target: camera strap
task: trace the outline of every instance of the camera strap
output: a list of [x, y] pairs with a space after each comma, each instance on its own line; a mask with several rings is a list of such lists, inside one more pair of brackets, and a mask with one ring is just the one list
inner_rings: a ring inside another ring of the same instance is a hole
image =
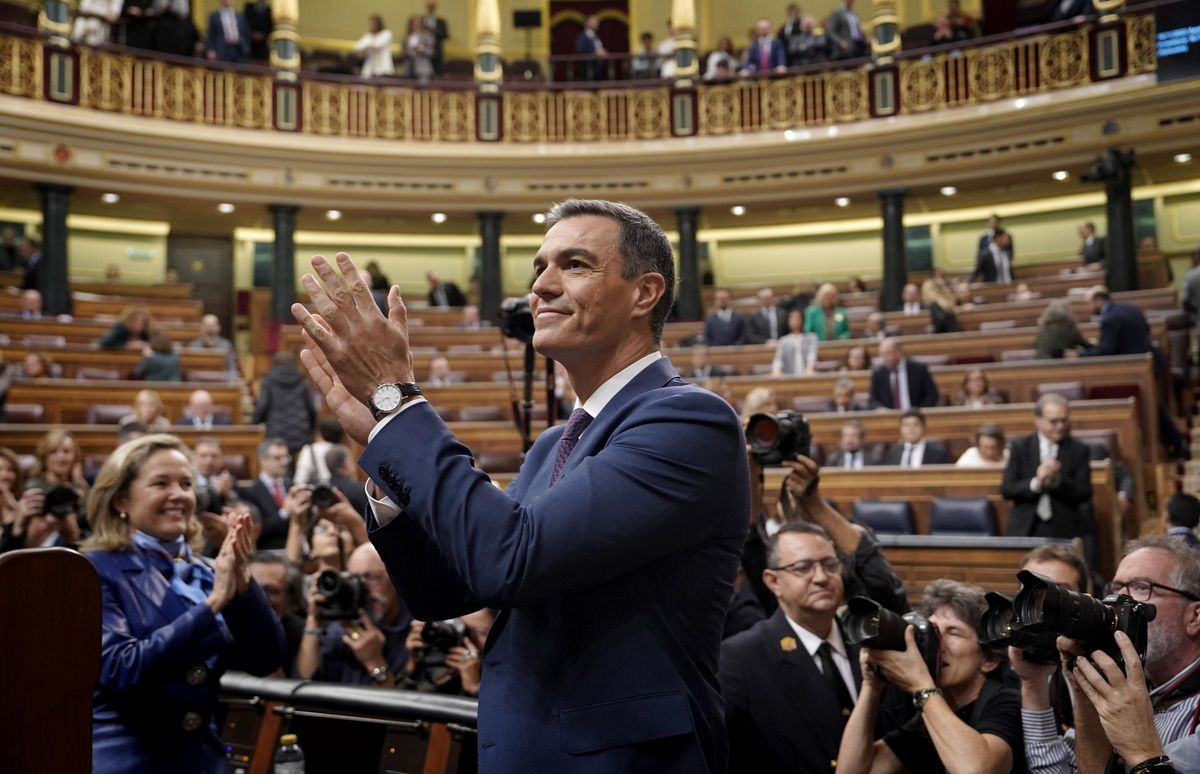
[[[1154, 699], [1152, 710], [1156, 713], [1167, 710], [1179, 703], [1200, 694], [1200, 659], [1186, 671], [1186, 672], [1164, 687], [1162, 694]], [[1194, 733], [1200, 718], [1200, 703], [1198, 703], [1196, 711], [1193, 711], [1188, 733]]]

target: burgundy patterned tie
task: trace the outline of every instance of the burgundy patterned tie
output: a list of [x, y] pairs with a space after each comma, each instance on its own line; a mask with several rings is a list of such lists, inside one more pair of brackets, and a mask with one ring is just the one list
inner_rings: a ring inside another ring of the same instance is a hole
[[561, 474], [566, 462], [576, 445], [581, 435], [591, 422], [593, 418], [580, 407], [573, 411], [568, 420], [560, 440], [550, 482], [552, 487]]

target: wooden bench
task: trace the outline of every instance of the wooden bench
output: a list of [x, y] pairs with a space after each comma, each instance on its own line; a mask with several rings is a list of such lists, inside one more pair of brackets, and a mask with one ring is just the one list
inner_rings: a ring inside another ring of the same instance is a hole
[[[219, 440], [225, 455], [242, 455], [246, 462], [248, 474], [251, 478], [257, 476], [257, 447], [264, 437], [265, 430], [263, 425], [235, 425], [215, 427], [210, 431], [200, 431], [188, 426], [174, 426], [170, 432], [192, 448], [200, 437], [214, 437]], [[60, 426], [70, 431], [79, 443], [84, 456], [100, 459], [106, 458], [114, 449], [116, 427], [112, 425], [69, 424]], [[49, 426], [42, 425], [2, 424], [0, 428], [0, 445], [9, 447], [19, 454], [32, 455], [37, 444]]]
[[225, 384], [213, 383], [98, 381], [90, 382], [84, 390], [79, 381], [64, 379], [47, 379], [14, 383], [10, 389], [9, 404], [33, 403], [42, 405], [45, 411], [44, 420], [46, 424], [85, 424], [89, 406], [96, 405], [133, 405], [136, 394], [143, 389], [153, 389], [161, 397], [168, 417], [173, 421], [181, 416], [191, 393], [200, 387], [211, 393], [215, 405], [234, 418], [235, 423], [240, 421], [243, 413], [242, 400], [245, 388], [241, 382]]
[[[153, 316], [190, 322], [197, 323], [203, 314], [203, 300], [187, 298], [158, 298], [105, 295], [75, 291], [71, 293], [73, 313], [79, 317], [118, 316], [125, 309], [132, 306], [141, 306], [147, 308]], [[20, 311], [20, 295], [0, 294], [0, 311]]]
[[[4, 361], [18, 365], [28, 353], [42, 353], [53, 363], [61, 367], [63, 378], [74, 378], [78, 368], [91, 368], [115, 370], [120, 372], [123, 378], [129, 378], [133, 370], [143, 358], [140, 352], [132, 350], [106, 350], [93, 346], [77, 344], [70, 344], [65, 347], [51, 349], [10, 344], [0, 348]], [[185, 347], [180, 350], [181, 367], [186, 377], [188, 371], [206, 371], [223, 372], [227, 370], [225, 351], [210, 349], [196, 349]]]
[[[90, 344], [98, 342], [100, 338], [112, 328], [114, 320], [99, 320], [87, 317], [62, 320], [54, 318], [45, 318], [38, 320], [0, 319], [0, 333], [8, 337], [11, 342], [20, 343], [28, 336], [61, 336], [70, 344]], [[199, 337], [196, 323], [183, 323], [161, 322], [156, 323], [156, 327], [165, 331], [175, 343], [185, 344]]]
[[101, 295], [113, 295], [127, 298], [140, 299], [191, 299], [196, 289], [191, 283], [157, 284], [83, 282], [72, 282], [70, 287], [73, 292], [86, 293]]

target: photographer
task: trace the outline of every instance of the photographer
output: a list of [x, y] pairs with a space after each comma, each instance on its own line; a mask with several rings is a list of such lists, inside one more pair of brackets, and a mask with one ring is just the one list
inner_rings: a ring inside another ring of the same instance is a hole
[[486, 608], [450, 621], [428, 623], [414, 620], [405, 643], [409, 658], [399, 686], [420, 691], [478, 697], [482, 675], [482, 651], [495, 617], [492, 611]]
[[[1146, 653], [1142, 668], [1152, 687], [1149, 694], [1154, 704], [1153, 723], [1160, 743], [1164, 745], [1195, 733], [1197, 708], [1200, 703], [1200, 554], [1171, 536], [1158, 536], [1128, 543], [1125, 554], [1105, 594], [1126, 594], [1135, 600], [1155, 605], [1155, 617], [1148, 625]], [[1097, 724], [1096, 712], [1087, 694], [1073, 688], [1076, 728], [1060, 735], [1051, 709], [1023, 707], [1022, 712], [1027, 757], [1033, 772], [1102, 772], [1107, 764], [1110, 748]]]
[[[1004, 689], [996, 677], [1004, 657], [981, 646], [979, 635], [982, 615], [986, 607], [982, 589], [950, 580], [937, 580], [926, 588], [919, 609], [937, 629], [940, 639], [937, 661], [941, 666], [935, 679], [918, 647], [913, 626], [905, 628], [906, 649], [902, 651], [863, 649], [860, 656], [863, 681], [859, 697], [845, 730], [837, 758], [839, 772], [904, 771], [920, 773], [945, 770], [951, 774], [968, 771], [1003, 772], [1024, 772], [1018, 697], [1014, 691]], [[873, 733], [885, 681], [912, 695], [917, 714], [912, 719], [875, 740]]]
[[[858, 649], [846, 643], [836, 610], [845, 602], [848, 586], [879, 592], [878, 602], [907, 610], [902, 583], [882, 556], [873, 537], [859, 531], [822, 500], [813, 481], [819, 468], [807, 456], [785, 464], [792, 468], [782, 489], [779, 512], [783, 525], [767, 538], [761, 523], [746, 544], [747, 576], [756, 578], [777, 601], [772, 616], [723, 641], [718, 675], [725, 704], [731, 771], [780, 772], [824, 770], [837, 756], [837, 744], [862, 680], [858, 667]], [[751, 565], [761, 568], [752, 576]], [[758, 470], [752, 454], [752, 469]]]
[[310, 575], [326, 569], [345, 570], [346, 560], [353, 550], [367, 541], [365, 524], [361, 515], [355, 511], [343, 493], [326, 485], [307, 486], [297, 484], [292, 488], [298, 501], [304, 505], [296, 510], [296, 516], [289, 521], [285, 551], [287, 559]]
[[52, 489], [57, 499], [52, 499], [48, 507], [46, 492], [39, 487], [27, 487], [18, 502], [15, 520], [3, 525], [3, 532], [0, 536], [0, 553], [24, 548], [61, 547], [75, 549], [80, 541], [81, 533], [78, 517], [83, 506], [71, 489], [60, 487]]
[[328, 601], [313, 582], [308, 595], [308, 613], [296, 661], [296, 676], [301, 679], [394, 688], [409, 659], [405, 644], [411, 619], [389, 578], [384, 564], [373, 544], [365, 543], [354, 550], [347, 563], [347, 572], [356, 577], [365, 586], [367, 598], [364, 606], [356, 611], [338, 611], [339, 618], [323, 629], [322, 608]]

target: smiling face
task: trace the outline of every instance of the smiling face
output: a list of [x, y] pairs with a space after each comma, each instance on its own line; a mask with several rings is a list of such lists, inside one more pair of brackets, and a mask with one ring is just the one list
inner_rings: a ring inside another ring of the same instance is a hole
[[[536, 279], [532, 287], [531, 308], [535, 323], [534, 346], [539, 353], [561, 362], [570, 370], [589, 362], [603, 362], [629, 337], [638, 293], [638, 278], [621, 278], [623, 259], [616, 248], [620, 227], [616, 221], [605, 217], [585, 215], [567, 218], [555, 224], [548, 232], [535, 260]], [[649, 310], [636, 315], [644, 319]]]
[[55, 448], [50, 451], [43, 461], [45, 472], [52, 481], [65, 481], [70, 478], [71, 470], [76, 461], [76, 450], [74, 441], [70, 438], [64, 438]]
[[924, 435], [925, 427], [921, 420], [913, 416], [902, 418], [900, 429], [900, 436], [904, 442], [914, 444], [920, 442]]
[[11, 461], [6, 458], [0, 457], [0, 491], [13, 492], [15, 486], [18, 478], [18, 472], [13, 465]]
[[118, 511], [127, 513], [130, 526], [161, 540], [174, 540], [184, 535], [195, 508], [194, 484], [191, 463], [183, 453], [172, 449], [160, 449], [146, 458], [137, 475], [129, 484], [126, 493], [112, 501]]

